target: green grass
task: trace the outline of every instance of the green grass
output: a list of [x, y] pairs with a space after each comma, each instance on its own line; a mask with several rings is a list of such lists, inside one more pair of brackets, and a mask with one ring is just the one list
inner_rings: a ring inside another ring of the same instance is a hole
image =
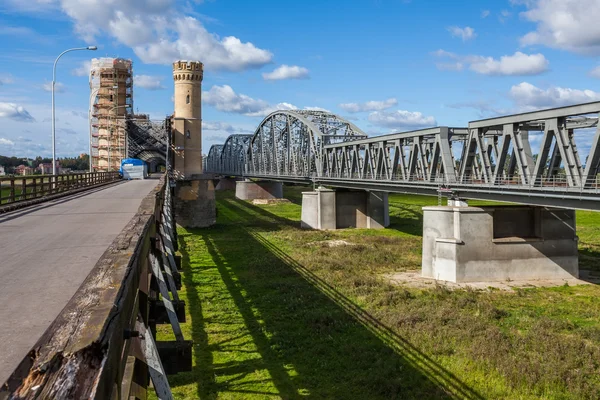
[[[450, 291], [439, 285], [426, 290], [392, 285], [383, 278], [383, 274], [420, 268], [422, 205], [437, 204], [437, 198], [390, 195], [391, 228], [381, 231], [351, 229], [328, 232], [299, 230], [301, 187], [285, 187], [286, 195], [293, 203], [259, 207], [233, 198], [232, 193], [218, 192], [218, 225], [202, 230], [178, 230], [184, 269], [181, 297], [187, 302], [188, 322], [183, 325], [184, 335], [194, 340], [193, 371], [169, 377], [176, 399], [292, 399], [296, 398], [333, 399], [427, 399], [432, 398], [503, 399], [600, 399], [600, 287], [595, 285], [521, 290], [513, 292], [462, 290]], [[582, 267], [597, 267], [600, 261], [599, 213], [577, 212]], [[344, 239], [358, 245], [332, 248], [307, 244], [329, 239]], [[159, 327], [159, 339], [173, 338], [168, 325]]]

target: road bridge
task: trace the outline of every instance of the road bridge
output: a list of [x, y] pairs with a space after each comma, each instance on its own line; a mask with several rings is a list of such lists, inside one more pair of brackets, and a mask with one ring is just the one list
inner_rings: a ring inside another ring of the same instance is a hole
[[0, 339], [0, 382], [6, 381], [10, 375], [75, 293], [106, 250], [136, 213], [142, 201], [159, 183], [158, 178], [134, 181], [120, 181], [116, 183], [0, 215], [0, 252], [2, 259], [0, 266]]

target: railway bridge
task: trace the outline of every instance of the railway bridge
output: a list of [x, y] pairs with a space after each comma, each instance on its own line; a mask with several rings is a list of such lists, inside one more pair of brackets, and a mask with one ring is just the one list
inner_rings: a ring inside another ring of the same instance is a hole
[[[389, 225], [388, 193], [408, 193], [439, 196], [439, 207], [424, 207], [422, 276], [456, 282], [531, 279], [557, 279], [578, 276], [578, 260], [575, 209], [600, 211], [600, 131], [598, 127], [599, 102], [589, 103], [472, 121], [465, 127], [442, 126], [374, 137], [370, 137], [349, 121], [325, 111], [277, 111], [267, 116], [259, 125], [253, 135], [232, 135], [221, 145], [212, 146], [205, 161], [205, 170], [221, 177], [231, 186], [236, 179], [236, 196], [243, 199], [282, 197], [281, 181], [313, 185], [316, 189], [302, 193], [302, 226], [315, 229], [358, 228], [383, 228]], [[467, 207], [470, 199], [510, 203], [504, 206]], [[576, 142], [585, 147], [586, 156], [582, 159]], [[442, 206], [441, 197], [448, 197], [448, 206]]]

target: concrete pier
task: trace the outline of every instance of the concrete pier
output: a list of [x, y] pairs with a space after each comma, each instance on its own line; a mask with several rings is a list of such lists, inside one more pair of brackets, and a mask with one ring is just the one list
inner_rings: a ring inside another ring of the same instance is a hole
[[237, 179], [233, 178], [224, 177], [224, 178], [219, 179], [217, 184], [215, 188], [216, 191], [231, 190], [235, 190], [236, 188]]
[[542, 207], [521, 206], [467, 207], [437, 206], [439, 207], [423, 207], [423, 239], [422, 276], [456, 283], [465, 282], [548, 279], [578, 278], [578, 261], [577, 238], [575, 228], [575, 211]]
[[215, 190], [213, 182], [208, 176], [205, 180], [201, 178], [176, 181], [174, 197], [174, 211], [176, 223], [181, 226], [187, 228], [201, 228], [211, 226], [216, 223], [216, 209]]
[[306, 228], [323, 230], [328, 229], [360, 228], [367, 229], [382, 229], [389, 226], [389, 217], [388, 194], [383, 192], [352, 191], [344, 190], [333, 190], [320, 188], [310, 192], [303, 192], [301, 224], [301, 228]]
[[236, 182], [236, 198], [243, 200], [270, 199], [279, 199], [283, 198], [283, 186], [281, 182], [271, 181], [257, 181], [245, 180]]

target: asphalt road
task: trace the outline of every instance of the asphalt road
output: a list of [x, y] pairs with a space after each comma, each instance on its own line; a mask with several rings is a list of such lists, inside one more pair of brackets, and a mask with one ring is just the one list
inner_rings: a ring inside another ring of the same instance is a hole
[[0, 215], [0, 385], [4, 382], [72, 297], [103, 253], [137, 211], [143, 198], [159, 183], [157, 179], [122, 181], [101, 189], [95, 189], [9, 213]]

